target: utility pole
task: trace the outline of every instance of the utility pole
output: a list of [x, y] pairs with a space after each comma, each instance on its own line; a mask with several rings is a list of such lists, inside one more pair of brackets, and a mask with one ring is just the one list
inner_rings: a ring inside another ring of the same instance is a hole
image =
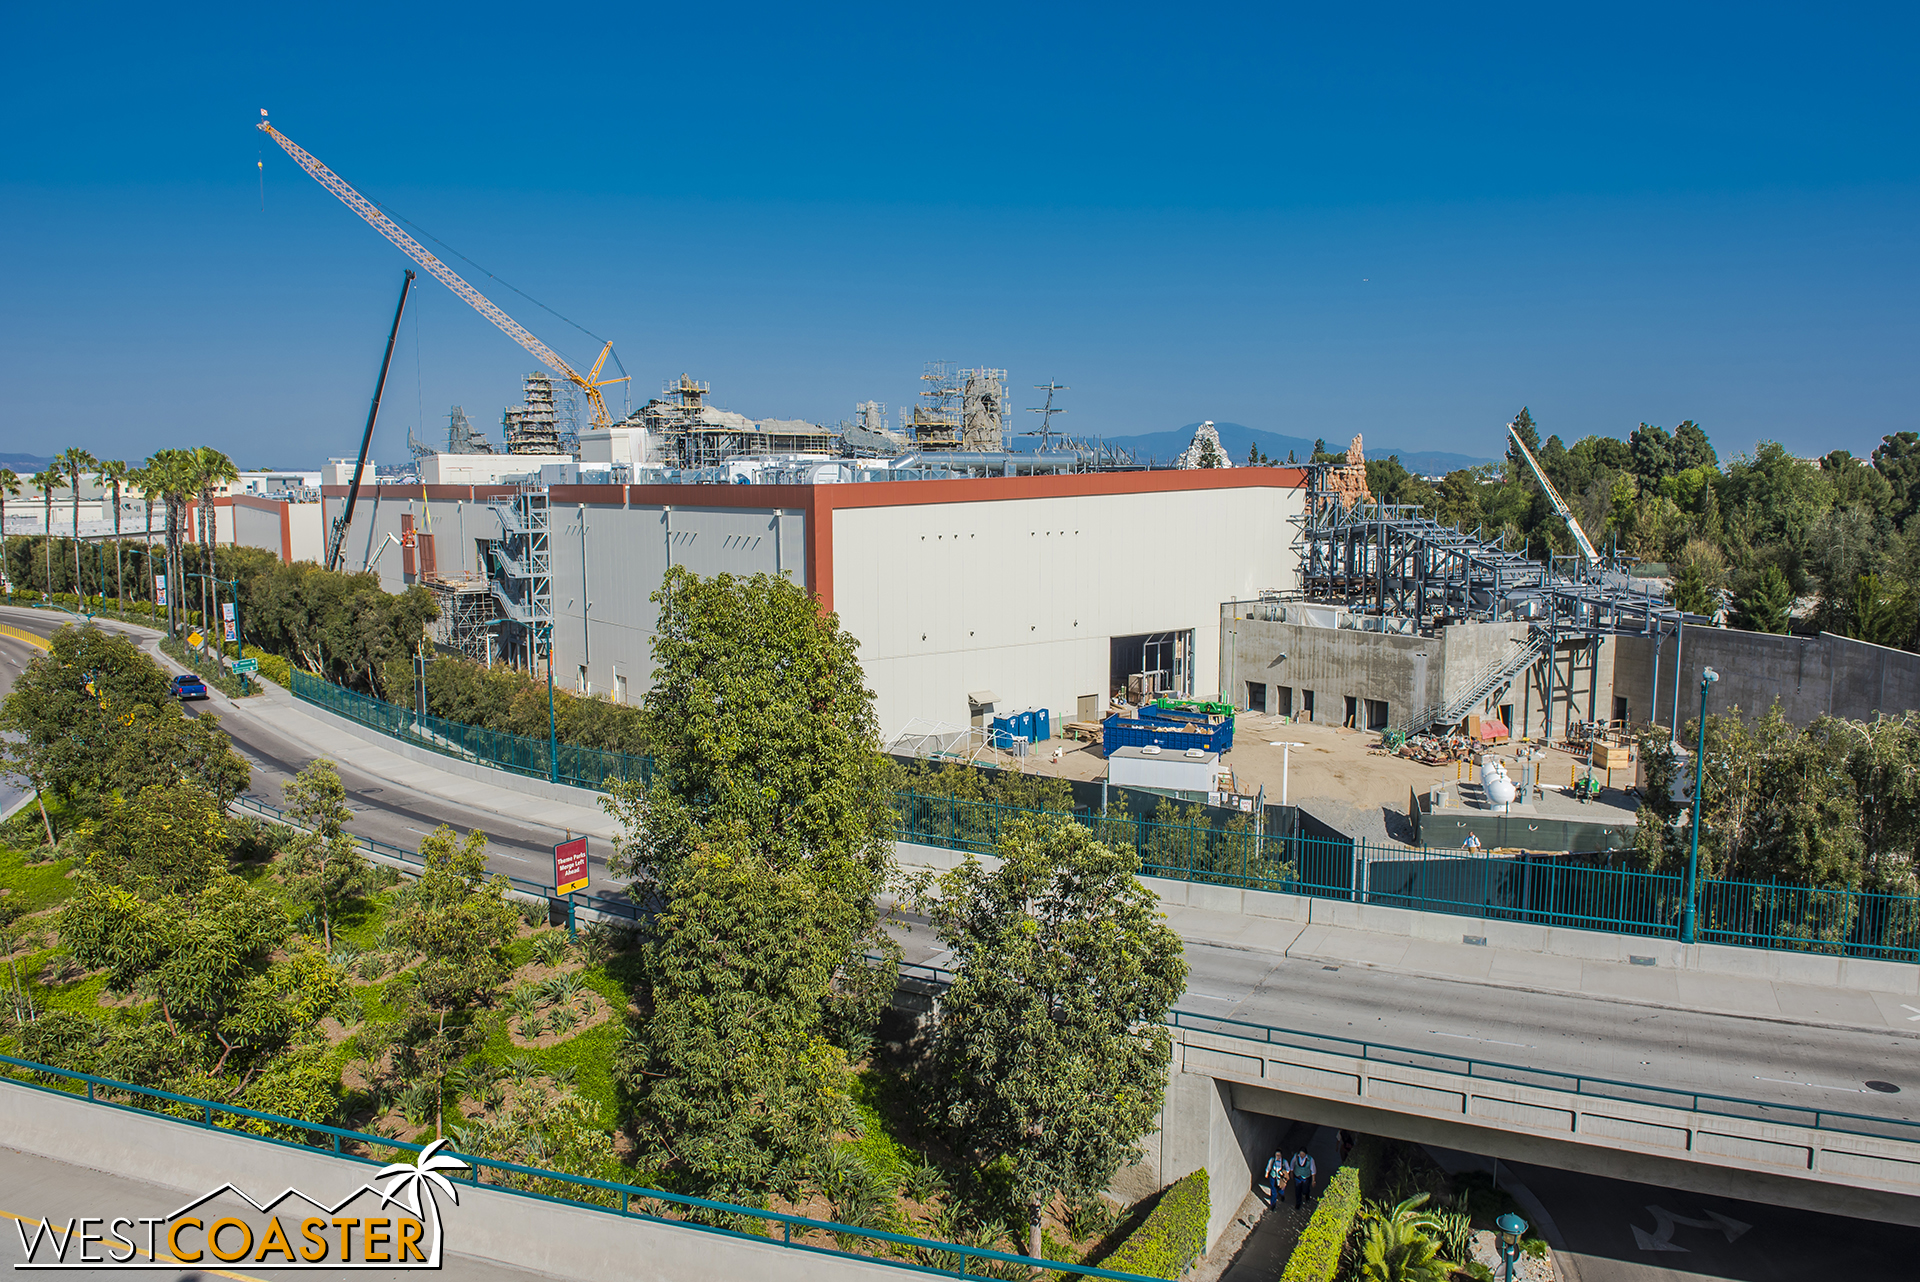
[[1696, 775], [1693, 803], [1691, 848], [1684, 888], [1684, 900], [1681, 927], [1681, 943], [1694, 944], [1696, 931], [1695, 908], [1699, 837], [1701, 818], [1704, 763], [1704, 728], [1708, 687], [1719, 679], [1716, 671], [1708, 666], [1703, 671], [1700, 687], [1701, 703], [1697, 734], [1696, 761]]

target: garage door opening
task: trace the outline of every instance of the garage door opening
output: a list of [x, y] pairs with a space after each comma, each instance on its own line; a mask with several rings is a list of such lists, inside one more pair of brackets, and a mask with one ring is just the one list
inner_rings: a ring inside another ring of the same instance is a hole
[[1163, 693], [1189, 698], [1193, 692], [1192, 662], [1194, 632], [1185, 630], [1116, 637], [1110, 639], [1110, 694], [1139, 704]]

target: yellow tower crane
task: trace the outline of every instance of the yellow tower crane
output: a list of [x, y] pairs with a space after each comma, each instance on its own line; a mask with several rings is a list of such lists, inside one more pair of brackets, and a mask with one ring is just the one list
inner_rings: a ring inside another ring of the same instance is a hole
[[587, 375], [579, 374], [570, 364], [444, 264], [323, 163], [274, 128], [263, 108], [258, 128], [267, 134], [305, 171], [396, 246], [545, 365], [581, 389], [588, 400], [592, 428], [607, 428], [612, 424], [600, 388], [628, 381], [624, 378], [602, 380], [598, 379], [613, 344], [607, 342]]

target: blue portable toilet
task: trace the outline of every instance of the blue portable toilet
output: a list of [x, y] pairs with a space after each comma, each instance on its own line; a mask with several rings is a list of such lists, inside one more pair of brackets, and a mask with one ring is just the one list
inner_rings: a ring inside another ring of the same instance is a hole
[[1031, 711], [1025, 710], [1012, 714], [1013, 734], [1027, 739], [1030, 743], [1034, 742], [1033, 726], [1033, 715]]
[[989, 743], [993, 748], [1004, 749], [1010, 747], [1012, 737], [1020, 732], [1016, 727], [1016, 717], [1013, 713], [992, 718], [990, 725]]
[[1036, 744], [1044, 742], [1052, 738], [1050, 709], [1042, 708], [1037, 708], [1032, 712], [1033, 722], [1033, 736], [1031, 741]]

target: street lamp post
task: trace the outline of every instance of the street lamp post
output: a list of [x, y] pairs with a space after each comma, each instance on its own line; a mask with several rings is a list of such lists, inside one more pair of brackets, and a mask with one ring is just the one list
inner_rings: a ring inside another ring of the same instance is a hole
[[1681, 926], [1681, 943], [1688, 944], [1695, 943], [1695, 904], [1700, 824], [1701, 820], [1704, 758], [1704, 734], [1707, 694], [1710, 685], [1719, 679], [1717, 672], [1710, 666], [1703, 670], [1700, 686], [1701, 704], [1697, 731], [1696, 770], [1692, 814], [1692, 831], [1689, 861], [1685, 880], [1683, 910]]
[[1520, 1253], [1520, 1243], [1529, 1226], [1525, 1220], [1510, 1211], [1495, 1219], [1499, 1235], [1498, 1247], [1500, 1256], [1505, 1265], [1506, 1282], [1512, 1282], [1514, 1265]]
[[1283, 751], [1283, 770], [1281, 803], [1284, 808], [1288, 803], [1288, 799], [1290, 764], [1290, 750], [1294, 747], [1306, 747], [1306, 743], [1298, 742], [1276, 742], [1269, 743], [1269, 746], [1280, 746]]
[[[229, 586], [235, 613], [235, 643], [238, 654], [244, 655], [243, 633], [238, 607], [238, 578], [226, 580], [199, 572], [188, 572], [187, 578], [203, 578], [214, 584], [213, 599], [214, 614], [219, 614], [218, 587]], [[247, 673], [239, 674], [244, 693], [251, 693], [251, 679]], [[206, 623], [208, 638], [212, 639], [214, 623], [210, 619]]]
[[552, 651], [551, 624], [547, 627], [545, 640], [549, 715], [549, 744], [550, 782], [558, 783], [557, 760], [557, 735], [554, 708], [553, 659]]

